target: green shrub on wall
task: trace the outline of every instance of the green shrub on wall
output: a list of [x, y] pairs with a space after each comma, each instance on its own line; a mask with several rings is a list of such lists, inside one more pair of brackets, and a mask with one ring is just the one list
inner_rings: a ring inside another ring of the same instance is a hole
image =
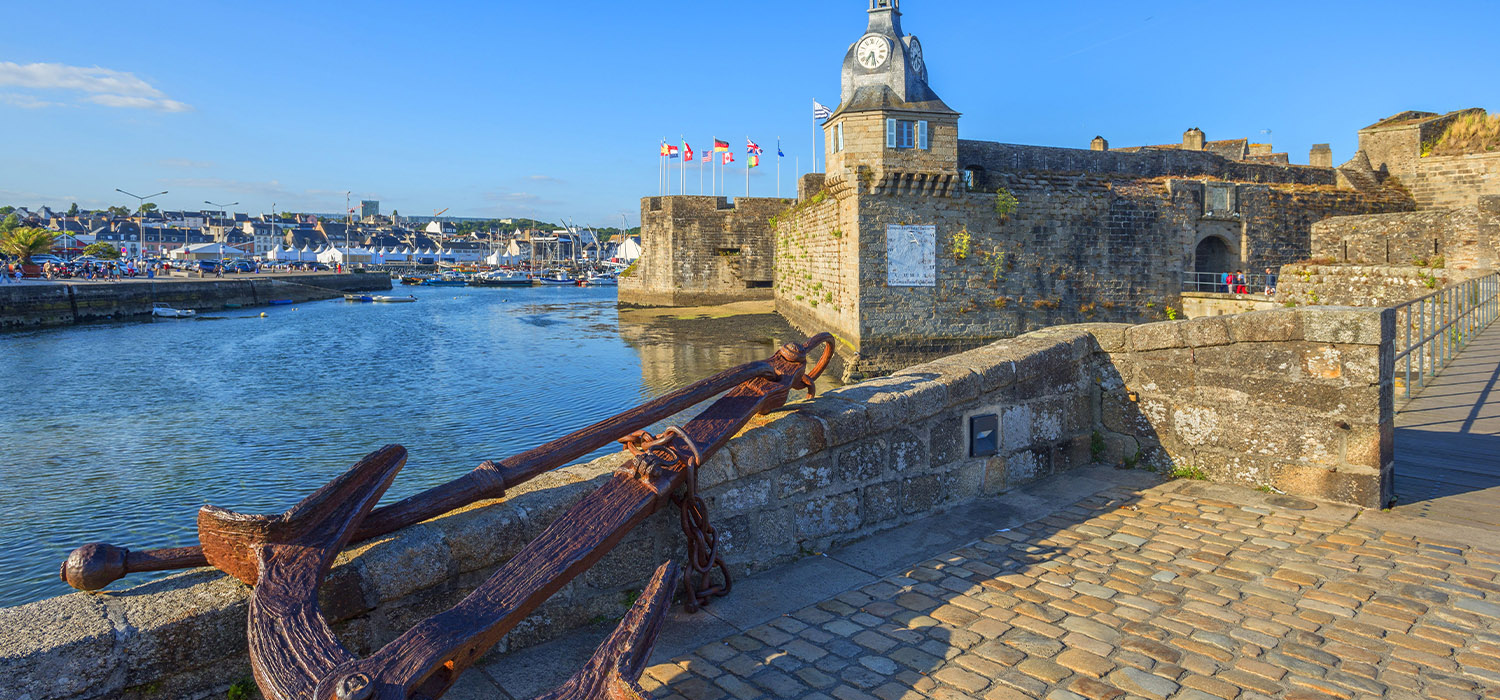
[[1001, 188], [996, 191], [995, 212], [1004, 220], [1008, 220], [1009, 216], [1017, 210], [1019, 203], [1018, 199], [1006, 188]]

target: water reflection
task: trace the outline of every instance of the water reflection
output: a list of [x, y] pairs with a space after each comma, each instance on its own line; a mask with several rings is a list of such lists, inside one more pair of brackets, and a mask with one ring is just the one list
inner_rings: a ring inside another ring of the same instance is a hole
[[220, 319], [126, 323], [0, 334], [0, 441], [0, 606], [17, 604], [70, 591], [57, 578], [57, 564], [73, 546], [96, 540], [140, 548], [194, 544], [194, 512], [205, 502], [247, 512], [279, 512], [384, 443], [405, 444], [412, 456], [385, 499], [400, 498], [461, 475], [483, 460], [509, 456], [731, 366], [769, 356], [780, 343], [802, 338], [775, 315], [685, 319], [647, 312], [617, 312], [612, 289], [417, 289], [418, 304], [358, 305], [326, 301], [297, 307], [213, 314]]

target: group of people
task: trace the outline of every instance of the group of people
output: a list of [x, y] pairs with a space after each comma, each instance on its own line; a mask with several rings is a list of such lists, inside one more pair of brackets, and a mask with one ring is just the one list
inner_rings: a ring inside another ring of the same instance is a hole
[[153, 279], [163, 268], [165, 263], [137, 263], [133, 261], [90, 261], [81, 263], [47, 263], [42, 266], [42, 277], [49, 280], [62, 279], [95, 280], [117, 280], [142, 276]]
[[[1227, 272], [1222, 274], [1219, 282], [1224, 293], [1244, 295], [1250, 293], [1250, 280], [1241, 269], [1231, 273]], [[1276, 291], [1277, 274], [1270, 268], [1264, 270], [1264, 284], [1263, 295], [1268, 296], [1274, 296]]]
[[0, 283], [19, 283], [25, 275], [20, 264], [11, 263], [7, 263], [0, 267], [0, 272], [4, 272], [0, 277]]

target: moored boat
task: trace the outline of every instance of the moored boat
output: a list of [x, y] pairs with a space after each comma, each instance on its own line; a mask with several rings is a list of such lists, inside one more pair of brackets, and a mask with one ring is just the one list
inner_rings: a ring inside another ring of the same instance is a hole
[[420, 286], [426, 281], [426, 277], [414, 276], [403, 276], [399, 278], [402, 285], [413, 286]]
[[579, 286], [579, 281], [571, 277], [564, 270], [552, 270], [545, 275], [534, 279], [536, 284], [544, 286]]
[[370, 302], [374, 299], [369, 295], [355, 294], [345, 294], [344, 297], [345, 301], [366, 303]]
[[173, 318], [182, 318], [191, 317], [196, 315], [196, 311], [191, 309], [175, 309], [164, 303], [153, 304], [152, 315], [156, 317]]
[[396, 296], [383, 295], [370, 297], [369, 300], [375, 303], [410, 303], [418, 301], [415, 296]]
[[586, 286], [618, 286], [618, 277], [612, 274], [604, 274], [590, 273], [583, 283]]
[[522, 273], [507, 271], [493, 271], [469, 277], [468, 285], [478, 287], [513, 287], [532, 286], [532, 281]]

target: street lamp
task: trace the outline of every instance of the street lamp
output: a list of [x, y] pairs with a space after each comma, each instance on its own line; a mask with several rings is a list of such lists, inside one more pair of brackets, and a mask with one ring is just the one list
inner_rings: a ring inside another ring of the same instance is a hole
[[[204, 203], [217, 208], [222, 213], [226, 212], [228, 207], [238, 206], [239, 202], [224, 204], [218, 204], [205, 200]], [[185, 236], [184, 250], [185, 252], [184, 257], [186, 257], [186, 251], [187, 245]], [[222, 228], [222, 220], [221, 218], [219, 226]], [[223, 247], [221, 243], [221, 252]]]
[[[116, 191], [138, 200], [138, 207], [137, 212], [139, 213], [146, 200], [167, 194], [167, 191], [145, 196], [136, 195], [116, 187]], [[144, 259], [145, 237], [145, 227], [143, 221], [138, 227], [138, 236], [139, 236], [137, 248], [138, 258]]]

